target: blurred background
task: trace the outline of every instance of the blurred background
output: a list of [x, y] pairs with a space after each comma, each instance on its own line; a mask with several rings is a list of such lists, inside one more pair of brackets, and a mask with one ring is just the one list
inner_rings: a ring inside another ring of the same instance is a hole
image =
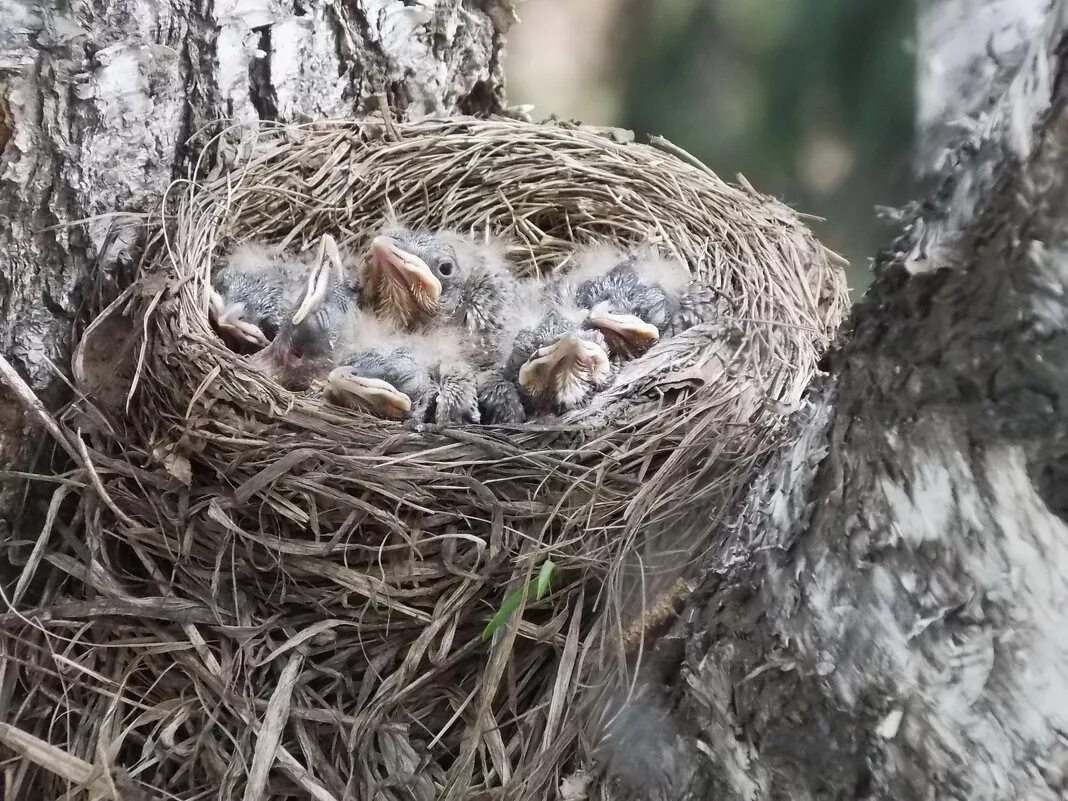
[[550, 115], [633, 129], [641, 142], [650, 134], [661, 134], [703, 160], [728, 181], [741, 173], [757, 188], [825, 221], [812, 223], [826, 245], [850, 260], [850, 283], [855, 295], [868, 286], [871, 257], [887, 243], [893, 228], [877, 219], [876, 206], [895, 206], [915, 197], [910, 161], [914, 118], [913, 7], [903, 0], [882, 3], [859, 0], [524, 0], [519, 7], [521, 22], [510, 30], [507, 67], [510, 103], [535, 105], [535, 120]]

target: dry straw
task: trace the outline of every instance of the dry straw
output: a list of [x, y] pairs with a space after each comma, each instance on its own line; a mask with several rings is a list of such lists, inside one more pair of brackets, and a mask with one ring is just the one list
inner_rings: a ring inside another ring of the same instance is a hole
[[[81, 394], [54, 430], [77, 466], [60, 478], [41, 539], [30, 543], [3, 631], [0, 740], [20, 756], [6, 767], [5, 784], [19, 798], [148, 798], [550, 799], [584, 773], [597, 778], [597, 699], [628, 685], [648, 632], [666, 617], [753, 471], [773, 445], [783, 412], [797, 403], [845, 309], [843, 276], [791, 210], [746, 188], [732, 187], [668, 144], [636, 145], [614, 134], [569, 125], [453, 119], [415, 123], [337, 122], [260, 129], [251, 148], [226, 151], [222, 135], [206, 147], [231, 166], [173, 185], [137, 283], [90, 326], [73, 365]], [[520, 273], [564, 267], [576, 243], [605, 240], [653, 243], [723, 294], [723, 318], [661, 344], [587, 411], [511, 429], [410, 430], [289, 394], [266, 381], [220, 343], [206, 322], [206, 286], [211, 266], [233, 241], [252, 236], [307, 250], [324, 231], [356, 250], [392, 212], [407, 221], [504, 236]], [[518, 590], [521, 606], [488, 640], [482, 637], [488, 619]], [[533, 581], [548, 560], [556, 566], [549, 591], [538, 600]]]

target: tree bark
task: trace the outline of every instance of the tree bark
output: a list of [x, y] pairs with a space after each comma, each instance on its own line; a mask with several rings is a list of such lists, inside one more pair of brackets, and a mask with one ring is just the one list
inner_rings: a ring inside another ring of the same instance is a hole
[[941, 172], [940, 159], [953, 149], [963, 133], [971, 132], [984, 114], [991, 112], [1004, 96], [1007, 81], [1017, 74], [1033, 38], [1041, 30], [1049, 3], [1045, 0], [923, 0], [918, 3], [917, 28], [917, 135], [916, 166], [921, 175], [938, 178]]
[[[671, 717], [674, 735], [627, 756], [628, 769], [616, 780], [646, 798], [789, 799], [1055, 799], [1068, 794], [1068, 645], [1062, 611], [1068, 607], [1068, 304], [1068, 82], [1068, 10], [1065, 3], [990, 3], [987, 12], [934, 31], [935, 20], [979, 3], [931, 0], [922, 6], [919, 63], [946, 68], [923, 76], [920, 126], [928, 136], [919, 163], [939, 179], [931, 198], [911, 210], [900, 237], [877, 259], [877, 277], [802, 410], [794, 415], [791, 440], [752, 488], [722, 548], [709, 559], [706, 577], [673, 630], [656, 648], [663, 669], [646, 690]], [[656, 768], [666, 762], [674, 768], [670, 781]], [[996, 87], [995, 97], [981, 97], [982, 85]], [[658, 785], [634, 780], [658, 775]]]
[[[172, 179], [184, 174], [191, 154], [190, 137], [222, 118], [238, 122], [289, 121], [349, 115], [385, 95], [392, 107], [412, 114], [493, 111], [503, 99], [502, 36], [514, 17], [510, 0], [437, 0], [433, 3], [360, 2], [314, 3], [301, 0], [169, 0], [117, 0], [59, 3], [13, 0], [0, 9], [0, 233], [0, 349], [44, 400], [54, 404], [65, 392], [59, 375], [68, 363], [71, 334], [80, 310], [95, 293], [111, 294], [122, 281], [140, 246], [135, 235], [112, 236], [109, 214], [152, 211]], [[0, 470], [27, 465], [33, 441], [11, 398], [0, 397]], [[0, 517], [6, 516], [9, 498], [0, 494]]]

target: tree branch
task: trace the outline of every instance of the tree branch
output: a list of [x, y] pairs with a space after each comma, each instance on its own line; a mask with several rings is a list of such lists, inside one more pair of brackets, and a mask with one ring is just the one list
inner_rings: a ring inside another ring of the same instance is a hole
[[941, 159], [964, 138], [972, 136], [970, 123], [991, 112], [1004, 95], [1007, 81], [1017, 73], [1045, 22], [1048, 0], [922, 0], [918, 3], [917, 24], [918, 73], [917, 104], [918, 145], [916, 155], [917, 170], [922, 174], [938, 176]]
[[[796, 415], [792, 441], [755, 484], [698, 595], [660, 650], [683, 649], [684, 663], [663, 684], [672, 692], [685, 780], [668, 788], [632, 787], [648, 798], [791, 799], [835, 798], [1054, 799], [1068, 791], [1068, 645], [1061, 611], [1068, 607], [1068, 492], [1068, 230], [1068, 112], [1065, 3], [1056, 2], [1023, 58], [1001, 62], [1001, 98], [972, 121], [971, 133], [943, 163], [944, 182], [880, 259], [871, 293], [854, 311], [848, 338], [830, 360], [831, 376], [811, 393], [806, 409]], [[918, 269], [910, 257], [920, 248], [953, 255]]]

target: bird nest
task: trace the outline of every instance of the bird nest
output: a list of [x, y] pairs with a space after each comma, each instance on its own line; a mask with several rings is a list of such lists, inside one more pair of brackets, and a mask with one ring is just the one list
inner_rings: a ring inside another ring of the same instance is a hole
[[[221, 168], [173, 185], [136, 283], [90, 325], [75, 357], [75, 374], [83, 395], [61, 420], [79, 466], [56, 495], [43, 543], [32, 554], [15, 600], [39, 584], [38, 617], [4, 645], [17, 659], [23, 704], [5, 719], [55, 747], [19, 780], [53, 798], [76, 780], [105, 793], [140, 787], [147, 797], [506, 798], [583, 797], [604, 776], [612, 739], [610, 702], [637, 671], [643, 649], [680, 600], [736, 497], [775, 442], [783, 415], [798, 402], [846, 308], [844, 277], [792, 211], [746, 187], [732, 187], [668, 143], [634, 144], [614, 132], [571, 125], [459, 119], [403, 123], [377, 119], [262, 128], [249, 149], [225, 152], [225, 136], [212, 143]], [[235, 242], [255, 237], [307, 252], [325, 232], [355, 251], [392, 215], [405, 222], [499, 236], [522, 276], [565, 268], [577, 245], [589, 242], [650, 243], [720, 293], [722, 315], [666, 341], [623, 369], [616, 383], [584, 410], [510, 427], [405, 427], [282, 390], [221, 343], [206, 318], [210, 270]]]

